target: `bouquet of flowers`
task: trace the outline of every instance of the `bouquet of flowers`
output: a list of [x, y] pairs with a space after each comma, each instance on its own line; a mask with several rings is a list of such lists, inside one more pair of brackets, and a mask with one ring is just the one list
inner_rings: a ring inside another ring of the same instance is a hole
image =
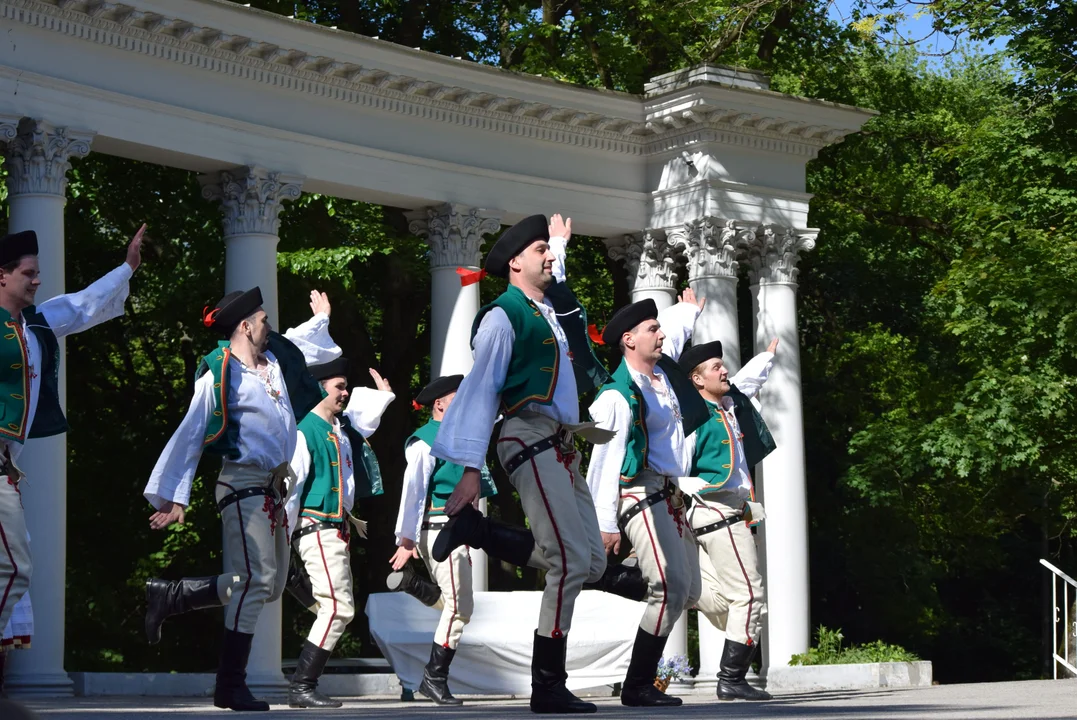
[[678, 655], [671, 658], [662, 658], [659, 662], [657, 668], [657, 673], [654, 684], [657, 689], [664, 692], [672, 681], [691, 674], [693, 668], [691, 667], [687, 656], [683, 655]]

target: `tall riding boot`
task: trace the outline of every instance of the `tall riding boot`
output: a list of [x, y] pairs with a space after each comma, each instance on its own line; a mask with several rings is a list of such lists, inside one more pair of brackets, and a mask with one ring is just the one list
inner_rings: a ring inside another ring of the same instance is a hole
[[742, 700], [757, 701], [770, 700], [772, 696], [768, 693], [752, 687], [745, 679], [747, 673], [757, 649], [757, 644], [747, 645], [726, 639], [718, 675], [717, 696], [719, 700]]
[[621, 691], [621, 705], [636, 707], [668, 707], [679, 706], [683, 703], [680, 698], [668, 695], [654, 686], [658, 665], [668, 638], [656, 636], [638, 628], [628, 669]]
[[536, 631], [534, 638], [532, 665], [532, 694], [530, 700], [530, 709], [535, 714], [577, 714], [597, 712], [597, 705], [580, 700], [566, 688], [567, 675], [566, 668], [567, 638], [563, 636], [559, 638], [549, 638], [539, 635]]
[[298, 659], [296, 669], [290, 683], [288, 692], [289, 706], [293, 708], [340, 708], [343, 703], [317, 692], [318, 681], [323, 672], [332, 651], [318, 647], [308, 640], [304, 642], [302, 651]]
[[608, 564], [602, 577], [597, 582], [584, 584], [584, 589], [596, 589], [635, 601], [642, 601], [647, 597], [648, 586], [638, 565], [619, 564]]
[[462, 701], [454, 697], [449, 690], [447, 682], [449, 668], [456, 651], [435, 642], [432, 645], [430, 658], [424, 670], [422, 681], [418, 689], [419, 692], [439, 705], [462, 705]]
[[302, 564], [298, 564], [294, 558], [290, 564], [285, 589], [304, 607], [317, 615], [318, 605], [314, 597], [312, 585], [309, 575]]
[[387, 588], [391, 591], [401, 591], [413, 596], [425, 605], [433, 607], [441, 597], [441, 591], [439, 586], [415, 573], [409, 565], [405, 565], [401, 571], [393, 572], [386, 579]]
[[269, 711], [269, 703], [254, 698], [246, 684], [246, 668], [249, 658], [253, 635], [226, 629], [214, 694], [214, 703], [216, 707], [240, 711]]
[[161, 638], [161, 627], [166, 618], [189, 611], [223, 606], [217, 591], [217, 576], [195, 578], [185, 578], [175, 581], [168, 581], [160, 579], [149, 579], [146, 584], [146, 599], [145, 630], [149, 644], [157, 644]]
[[526, 567], [535, 546], [533, 534], [529, 530], [505, 524], [485, 517], [471, 505], [467, 505], [456, 515], [452, 516], [440, 531], [432, 549], [432, 556], [439, 562], [444, 562], [455, 549], [464, 545], [477, 549], [485, 550], [490, 557], [508, 562], [519, 567]]

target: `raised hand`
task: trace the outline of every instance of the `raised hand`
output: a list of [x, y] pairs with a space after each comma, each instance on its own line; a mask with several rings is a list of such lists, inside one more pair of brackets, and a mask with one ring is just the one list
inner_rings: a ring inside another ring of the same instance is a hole
[[697, 297], [694, 291], [691, 287], [687, 287], [684, 291], [678, 298], [679, 302], [683, 302], [696, 305], [701, 310], [702, 310], [707, 299], [701, 297], [697, 299]]
[[144, 234], [147, 226], [144, 222], [132, 239], [127, 249], [126, 262], [133, 271], [137, 269], [141, 263], [141, 253]]
[[313, 289], [310, 294], [310, 305], [313, 316], [324, 312], [328, 317], [331, 312], [331, 306], [326, 294]]
[[389, 382], [374, 369], [370, 367], [369, 372], [375, 383], [376, 387], [379, 391], [392, 392], [392, 390]]
[[770, 343], [767, 348], [767, 352], [774, 354], [779, 344], [779, 340], [776, 336]]
[[160, 511], [153, 513], [150, 517], [150, 527], [154, 530], [162, 530], [174, 523], [182, 525], [185, 521], [185, 509], [183, 506], [173, 502], [166, 502]]
[[563, 237], [567, 243], [571, 236], [571, 218], [563, 219], [559, 213], [552, 216], [548, 229], [550, 237]]

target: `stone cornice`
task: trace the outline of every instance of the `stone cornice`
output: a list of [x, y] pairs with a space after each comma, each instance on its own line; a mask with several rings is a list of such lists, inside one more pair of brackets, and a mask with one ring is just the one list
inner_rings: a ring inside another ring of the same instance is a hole
[[[661, 112], [645, 114], [643, 98], [639, 98], [639, 113], [607, 114], [454, 85], [325, 56], [192, 23], [179, 17], [186, 3], [176, 2], [175, 15], [140, 10], [135, 4], [97, 0], [0, 0], [0, 15], [11, 20], [118, 49], [282, 89], [401, 114], [600, 151], [643, 156], [704, 140], [808, 156], [859, 128], [857, 123], [834, 126], [784, 118], [777, 112], [783, 96], [769, 92], [770, 112], [752, 112], [697, 103], [683, 110], [666, 103]], [[618, 95], [611, 106], [623, 109], [625, 96]], [[526, 95], [533, 83], [520, 81], [521, 95]], [[584, 89], [557, 95], [569, 101]], [[727, 93], [719, 96], [725, 101], [734, 97]], [[602, 103], [586, 103], [597, 109]]]

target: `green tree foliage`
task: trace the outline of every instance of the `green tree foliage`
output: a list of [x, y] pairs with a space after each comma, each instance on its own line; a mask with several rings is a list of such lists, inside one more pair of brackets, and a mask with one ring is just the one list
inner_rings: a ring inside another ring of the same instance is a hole
[[[801, 260], [800, 312], [810, 500], [813, 621], [843, 629], [853, 643], [899, 643], [933, 662], [943, 681], [1037, 676], [1043, 606], [1036, 557], [1050, 554], [1072, 563], [1075, 474], [1074, 402], [1075, 138], [1073, 4], [938, 0], [926, 6], [940, 29], [979, 41], [996, 40], [997, 52], [923, 64], [913, 51], [878, 43], [905, 9], [896, 2], [862, 7], [849, 28], [828, 20], [826, 3], [803, 0], [748, 1], [436, 0], [253, 0], [253, 7], [450, 56], [595, 87], [640, 93], [649, 76], [706, 61], [737, 64], [769, 73], [775, 90], [875, 108], [880, 116], [808, 165], [813, 225], [821, 229], [818, 249]], [[219, 616], [199, 612], [168, 621], [162, 645], [150, 648], [142, 637], [142, 584], [147, 577], [213, 574], [221, 565], [218, 522], [211, 498], [215, 462], [201, 465], [186, 526], [151, 534], [141, 490], [158, 455], [187, 407], [198, 357], [216, 340], [200, 323], [201, 311], [222, 293], [224, 252], [217, 209], [200, 196], [197, 178], [182, 171], [93, 154], [73, 169], [67, 211], [67, 286], [79, 289], [121, 261], [124, 242], [144, 220], [150, 223], [148, 259], [134, 281], [126, 317], [69, 339], [68, 670], [206, 670], [214, 668]], [[429, 280], [425, 243], [410, 234], [402, 210], [307, 194], [285, 207], [280, 229], [280, 325], [292, 326], [309, 316], [305, 295], [316, 286], [333, 300], [332, 334], [353, 361], [352, 384], [371, 384], [364, 368], [376, 367], [399, 395], [372, 439], [386, 478], [386, 494], [361, 505], [372, 537], [353, 546], [358, 607], [384, 584], [400, 487], [403, 440], [425, 418], [407, 402], [429, 378]], [[623, 269], [609, 260], [599, 239], [575, 238], [568, 264], [573, 285], [599, 326], [629, 297]], [[294, 655], [311, 620], [286, 597], [284, 655]], [[493, 566], [492, 589], [537, 587], [535, 573]], [[341, 646], [341, 654], [376, 655], [360, 613]], [[495, 514], [522, 523], [518, 501], [499, 469]], [[501, 290], [496, 279], [481, 286], [484, 302]]]

